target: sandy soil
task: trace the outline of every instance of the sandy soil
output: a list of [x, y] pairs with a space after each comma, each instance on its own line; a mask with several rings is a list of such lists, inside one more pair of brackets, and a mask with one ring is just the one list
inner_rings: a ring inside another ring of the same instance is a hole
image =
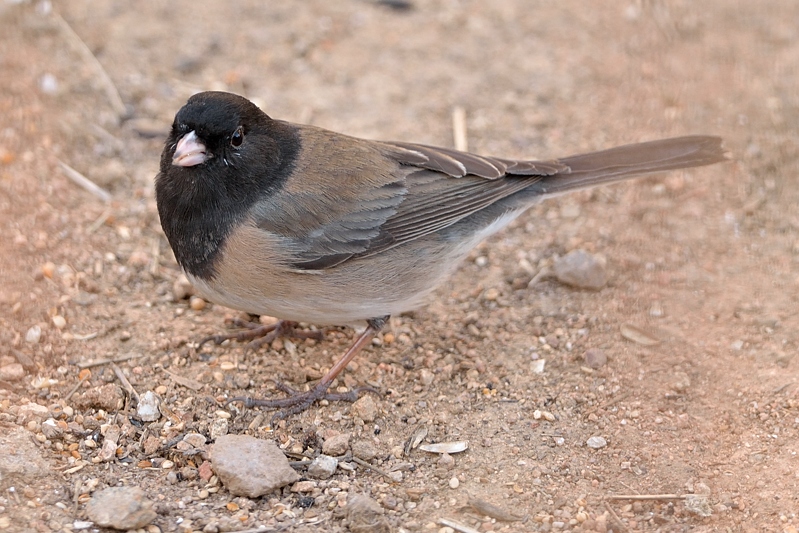
[[[71, 531], [93, 490], [120, 484], [141, 486], [158, 505], [157, 526], [164, 531], [255, 529], [344, 531], [347, 526], [339, 511], [347, 493], [367, 493], [381, 504], [393, 529], [439, 531], [438, 518], [450, 518], [484, 531], [796, 531], [799, 526], [799, 372], [796, 298], [799, 281], [799, 6], [792, 1], [658, 0], [584, 2], [428, 0], [402, 10], [368, 1], [104, 3], [71, 0], [55, 4], [0, 3], [0, 305], [0, 427], [4, 454], [23, 453], [33, 442], [32, 470], [0, 479], [0, 527], [12, 531]], [[362, 136], [452, 146], [452, 108], [465, 108], [470, 150], [507, 157], [554, 157], [631, 142], [689, 133], [722, 134], [735, 160], [725, 165], [655, 177], [556, 199], [535, 207], [504, 232], [480, 246], [427, 309], [392, 319], [381, 340], [347, 370], [339, 385], [373, 384], [389, 394], [377, 400], [376, 420], [363, 421], [345, 404], [319, 405], [272, 428], [258, 410], [229, 410], [228, 432], [268, 438], [312, 452], [338, 431], [376, 447], [375, 467], [404, 470], [400, 483], [361, 468], [318, 483], [311, 508], [290, 491], [254, 500], [236, 498], [196, 474], [203, 458], [157, 447], [188, 430], [208, 435], [224, 415], [219, 401], [234, 394], [269, 395], [276, 376], [298, 385], [319, 375], [353, 338], [351, 329], [332, 330], [321, 343], [278, 343], [253, 355], [234, 345], [194, 349], [199, 338], [222, 331], [231, 310], [174, 300], [173, 284], [179, 273], [159, 226], [152, 186], [164, 135], [175, 112], [193, 91], [222, 88], [251, 97], [271, 115]], [[108, 364], [81, 373], [79, 362], [130, 356], [118, 365], [137, 392], [157, 391], [171, 416], [145, 425], [135, 420], [135, 402], [127, 398], [105, 410], [77, 399], [119, 381]], [[605, 256], [611, 282], [599, 292], [574, 290], [547, 278], [527, 287], [536, 273], [575, 248]], [[406, 457], [398, 449], [422, 426], [431, 441], [469, 440], [470, 448], [450, 463], [416, 450]], [[122, 428], [116, 461], [94, 463], [106, 429], [113, 422]], [[501, 522], [467, 506], [471, 497], [526, 516], [525, 522]], [[109, 203], [77, 186], [64, 174], [63, 162], [111, 193]], [[660, 342], [649, 347], [622, 336], [623, 325], [638, 327]], [[597, 370], [585, 366], [586, 350], [602, 351], [609, 360]], [[46, 434], [42, 420], [52, 416], [67, 428], [63, 435]], [[613, 500], [617, 494], [680, 496], [676, 499]], [[603, 437], [608, 445], [598, 450], [586, 446], [589, 437]], [[25, 339], [36, 325], [42, 331], [37, 343]], [[45, 414], [30, 412], [31, 401], [48, 408]]]

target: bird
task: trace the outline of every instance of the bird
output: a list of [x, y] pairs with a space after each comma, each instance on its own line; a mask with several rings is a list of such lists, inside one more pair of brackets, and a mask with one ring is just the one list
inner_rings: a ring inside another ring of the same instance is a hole
[[715, 164], [729, 159], [719, 136], [693, 135], [638, 143], [550, 160], [520, 160], [485, 156], [421, 144], [367, 140], [315, 127], [274, 119], [245, 97], [219, 90], [194, 94], [177, 113], [162, 152], [155, 184], [156, 201], [162, 228], [180, 267], [199, 294], [212, 302], [247, 313], [279, 318], [276, 324], [251, 328], [241, 333], [208, 337], [218, 343], [228, 339], [272, 341], [278, 334], [311, 335], [296, 329], [297, 322], [326, 326], [367, 325], [347, 351], [311, 389], [301, 392], [279, 383], [287, 397], [267, 399], [235, 398], [228, 400], [278, 410], [276, 417], [299, 413], [321, 399], [354, 401], [367, 387], [334, 394], [327, 391], [334, 379], [385, 325], [389, 317], [423, 306], [473, 248], [545, 198], [652, 173]]

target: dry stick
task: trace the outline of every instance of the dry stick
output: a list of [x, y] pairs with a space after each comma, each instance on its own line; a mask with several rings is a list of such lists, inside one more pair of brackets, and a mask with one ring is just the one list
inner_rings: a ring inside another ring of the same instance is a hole
[[111, 198], [111, 194], [107, 191], [96, 184], [76, 170], [63, 162], [59, 160], [58, 162], [65, 175], [75, 183], [96, 196], [105, 202], [110, 202]]
[[113, 212], [113, 208], [109, 205], [103, 212], [92, 224], [87, 230], [87, 234], [92, 234], [109, 219]]
[[461, 151], [467, 151], [468, 148], [466, 122], [466, 113], [464, 108], [460, 106], [455, 106], [452, 111], [453, 134], [455, 149]]
[[606, 496], [606, 499], [611, 500], [629, 500], [636, 501], [659, 500], [687, 499], [687, 495], [667, 494], [646, 494], [644, 495], [610, 495]]
[[111, 359], [100, 359], [84, 362], [77, 363], [76, 366], [81, 369], [87, 368], [126, 361], [144, 356], [144, 354], [134, 353], [123, 356]]
[[77, 516], [79, 504], [80, 489], [82, 488], [82, 481], [79, 476], [76, 478], [73, 490], [73, 516]]
[[368, 469], [370, 469], [381, 475], [385, 478], [390, 481], [394, 481], [388, 473], [381, 469], [376, 467], [361, 459], [356, 457], [352, 457], [352, 461]]
[[115, 362], [109, 363], [115, 374], [131, 397], [133, 397], [138, 403], [139, 399], [139, 395], [135, 390], [132, 385]]
[[153, 259], [150, 269], [150, 274], [154, 276], [158, 275], [160, 267], [160, 238], [157, 236], [153, 236], [151, 243], [151, 251]]
[[614, 510], [612, 508], [607, 501], [604, 501], [604, 506], [611, 516], [611, 518], [616, 524], [622, 532], [630, 531], [621, 520]]
[[98, 76], [105, 90], [106, 95], [118, 117], [121, 118], [127, 114], [127, 110], [116, 87], [102, 65], [86, 44], [69, 25], [57, 12], [53, 12], [54, 18], [65, 34], [67, 38], [84, 58], [88, 62], [92, 65]]
[[66, 396], [64, 401], [69, 401], [69, 400], [77, 391], [83, 383], [89, 377], [90, 373], [86, 373]]

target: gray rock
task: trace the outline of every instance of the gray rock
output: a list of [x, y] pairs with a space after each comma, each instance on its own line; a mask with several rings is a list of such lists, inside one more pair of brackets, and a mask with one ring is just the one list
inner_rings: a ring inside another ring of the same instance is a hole
[[189, 433], [184, 436], [183, 441], [190, 445], [191, 447], [196, 448], [200, 448], [205, 445], [206, 441], [206, 437], [204, 435], [197, 433]]
[[553, 267], [553, 271], [556, 278], [562, 283], [578, 288], [596, 290], [600, 289], [606, 285], [608, 277], [604, 258], [590, 254], [583, 250], [574, 250], [558, 260]]
[[602, 350], [597, 348], [590, 348], [585, 352], [584, 357], [585, 364], [590, 368], [594, 369], [598, 369], [604, 366], [607, 362], [607, 357], [606, 353]]
[[366, 422], [370, 422], [374, 421], [377, 415], [377, 406], [373, 398], [369, 395], [365, 395], [352, 404], [350, 410], [350, 414], [355, 417], [360, 419]]
[[338, 461], [336, 458], [325, 455], [318, 455], [309, 466], [307, 473], [309, 477], [320, 479], [329, 479], [335, 472], [338, 465]]
[[151, 501], [146, 498], [143, 490], [137, 487], [111, 487], [95, 493], [87, 505], [87, 516], [99, 527], [110, 527], [121, 530], [128, 530], [142, 528], [152, 522], [157, 516]]
[[17, 363], [11, 363], [11, 364], [0, 366], [0, 380], [7, 381], [17, 381], [25, 377], [26, 373], [24, 368], [21, 364]]
[[709, 503], [707, 495], [693, 494], [687, 494], [684, 503], [685, 507], [688, 511], [702, 517], [708, 517], [712, 515], [712, 509]]
[[217, 439], [211, 451], [211, 460], [213, 468], [221, 481], [232, 494], [254, 498], [271, 492], [298, 480], [300, 476], [292, 469], [286, 458], [274, 442], [243, 435], [224, 435]]
[[345, 454], [349, 447], [349, 442], [351, 437], [351, 433], [343, 433], [325, 440], [322, 446], [322, 452], [327, 455], [336, 456], [340, 456]]
[[229, 424], [228, 419], [224, 418], [215, 418], [212, 423], [209, 432], [211, 440], [217, 441], [223, 436], [227, 435], [229, 428]]
[[369, 461], [377, 457], [378, 451], [373, 443], [367, 440], [357, 440], [351, 444], [351, 447], [353, 455], [358, 458], [365, 461]]
[[391, 529], [387, 519], [384, 514], [384, 509], [373, 499], [363, 494], [351, 494], [348, 499], [346, 509], [347, 518], [349, 523], [349, 530], [353, 533], [390, 533]]
[[42, 453], [33, 442], [31, 435], [28, 431], [17, 427], [18, 428], [4, 429], [0, 434], [0, 483], [0, 487], [6, 488], [11, 485], [21, 483], [26, 484], [35, 479], [52, 475], [49, 465], [42, 457]]

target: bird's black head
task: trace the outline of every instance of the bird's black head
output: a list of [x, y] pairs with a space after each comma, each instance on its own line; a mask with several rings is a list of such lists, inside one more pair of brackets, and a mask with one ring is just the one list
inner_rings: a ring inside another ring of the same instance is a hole
[[247, 99], [237, 95], [221, 92], [203, 92], [191, 97], [176, 116], [161, 157], [159, 174], [156, 178], [156, 198], [162, 226], [179, 263], [191, 274], [207, 278], [213, 277], [216, 255], [231, 229], [244, 218], [249, 208], [259, 200], [279, 189], [291, 173], [300, 148], [299, 136], [288, 123], [273, 120]]

